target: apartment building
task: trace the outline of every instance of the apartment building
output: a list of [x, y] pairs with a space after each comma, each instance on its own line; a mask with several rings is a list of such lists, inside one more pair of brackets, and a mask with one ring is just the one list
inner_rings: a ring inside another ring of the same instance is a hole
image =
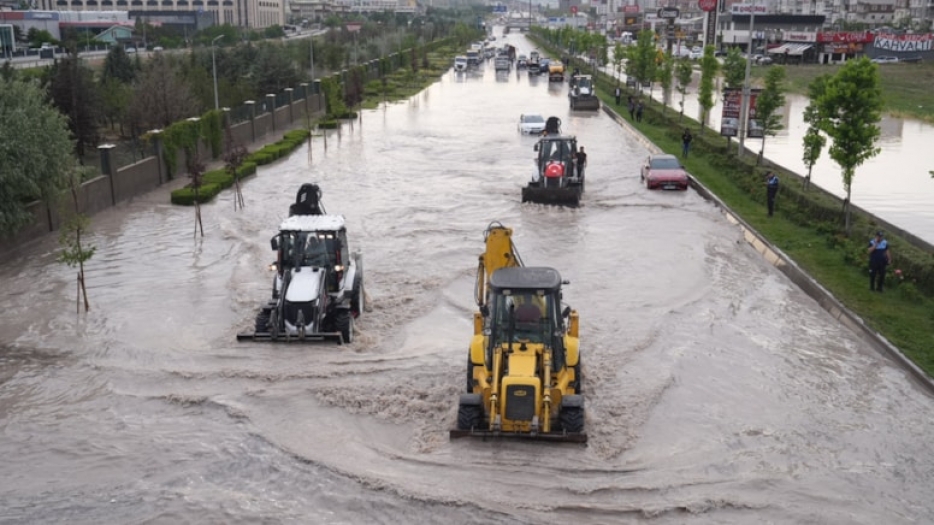
[[270, 26], [285, 24], [285, 3], [289, 0], [33, 0], [34, 9], [42, 11], [60, 11], [101, 12], [118, 11], [129, 12], [131, 18], [137, 18], [136, 13], [145, 13], [147, 18], [157, 17], [159, 12], [166, 12], [166, 16], [172, 17], [172, 13], [186, 12], [201, 15], [205, 13], [212, 15], [215, 24], [229, 24], [241, 27], [260, 29]]

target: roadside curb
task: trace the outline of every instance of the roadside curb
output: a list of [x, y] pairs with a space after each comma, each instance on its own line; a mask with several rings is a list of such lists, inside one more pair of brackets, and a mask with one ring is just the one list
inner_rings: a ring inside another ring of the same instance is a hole
[[[919, 383], [930, 391], [934, 393], [934, 380], [929, 376], [883, 336], [866, 324], [864, 320], [846, 307], [827, 290], [783, 252], [768, 241], [705, 186], [691, 176], [691, 186], [700, 196], [716, 205], [730, 223], [739, 226], [746, 241], [768, 262], [784, 274], [834, 318], [882, 353], [887, 355], [913, 376]], [[653, 153], [658, 153], [662, 150], [611, 108], [603, 104], [603, 110], [620, 125], [626, 129], [643, 145]]]

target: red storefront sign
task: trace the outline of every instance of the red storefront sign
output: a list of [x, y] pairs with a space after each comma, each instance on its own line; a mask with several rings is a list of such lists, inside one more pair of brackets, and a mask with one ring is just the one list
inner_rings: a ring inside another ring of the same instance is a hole
[[622, 12], [627, 13], [639, 13], [639, 6], [637, 5], [625, 5], [627, 6], [622, 6]]
[[817, 34], [817, 43], [824, 43], [845, 44], [849, 43], [869, 43], [873, 41], [874, 35], [868, 32], [822, 32]]

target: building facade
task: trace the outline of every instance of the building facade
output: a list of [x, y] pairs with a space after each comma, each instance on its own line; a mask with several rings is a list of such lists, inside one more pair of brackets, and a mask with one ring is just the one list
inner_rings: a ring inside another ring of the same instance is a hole
[[155, 13], [160, 12], [189, 12], [210, 14], [216, 24], [230, 24], [236, 26], [260, 29], [274, 25], [285, 25], [285, 0], [33, 0], [36, 9], [42, 11], [106, 12], [110, 11]]

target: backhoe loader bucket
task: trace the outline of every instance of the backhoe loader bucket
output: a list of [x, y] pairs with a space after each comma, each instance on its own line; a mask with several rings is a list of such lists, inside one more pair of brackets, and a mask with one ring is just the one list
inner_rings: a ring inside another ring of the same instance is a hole
[[342, 334], [338, 332], [309, 333], [302, 336], [290, 335], [282, 334], [275, 336], [269, 331], [256, 331], [252, 332], [241, 332], [237, 334], [237, 341], [275, 342], [298, 343], [307, 342], [334, 341], [344, 345]]
[[451, 439], [464, 437], [479, 438], [486, 440], [502, 439], [532, 441], [557, 442], [587, 443], [587, 436], [586, 432], [576, 433], [554, 432], [546, 433], [529, 433], [497, 432], [483, 429], [461, 430], [450, 430], [449, 436]]
[[522, 188], [522, 202], [531, 202], [545, 204], [549, 204], [571, 206], [575, 207], [579, 206], [581, 195], [581, 190], [579, 185], [556, 188], [533, 186], [532, 185]]

